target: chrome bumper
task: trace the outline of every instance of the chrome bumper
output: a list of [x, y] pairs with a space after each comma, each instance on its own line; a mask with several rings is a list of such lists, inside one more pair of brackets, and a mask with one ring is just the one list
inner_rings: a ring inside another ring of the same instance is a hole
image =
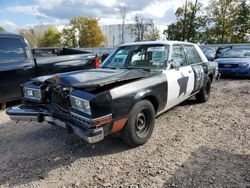
[[221, 75], [221, 73], [217, 73], [216, 76], [216, 81], [220, 81]]
[[94, 128], [87, 128], [78, 126], [78, 125], [71, 122], [64, 122], [58, 119], [51, 117], [49, 113], [45, 111], [39, 109], [29, 108], [11, 108], [6, 111], [6, 112], [9, 116], [11, 120], [20, 121], [27, 121], [32, 122], [30, 121], [43, 122], [49, 122], [61, 127], [62, 127], [74, 133], [89, 143], [95, 143], [100, 141], [104, 139], [104, 132], [102, 127]]

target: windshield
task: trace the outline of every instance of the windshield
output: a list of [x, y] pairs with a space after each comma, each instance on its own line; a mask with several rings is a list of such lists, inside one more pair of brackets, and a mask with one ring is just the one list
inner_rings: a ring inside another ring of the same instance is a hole
[[136, 45], [132, 46], [124, 46], [117, 49], [113, 55], [103, 62], [102, 68], [133, 68], [152, 69], [161, 69], [165, 67], [168, 59], [168, 51], [169, 47], [168, 46], [160, 45]]
[[222, 52], [220, 55], [221, 58], [250, 58], [250, 48], [231, 48], [233, 49], [228, 49]]

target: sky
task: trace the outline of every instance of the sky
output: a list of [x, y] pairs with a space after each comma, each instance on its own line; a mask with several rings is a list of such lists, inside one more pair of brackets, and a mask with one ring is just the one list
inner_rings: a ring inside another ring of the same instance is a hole
[[185, 3], [185, 0], [0, 0], [0, 26], [1, 26], [10, 31], [35, 25], [45, 24], [64, 25], [68, 23], [69, 19], [75, 16], [87, 16], [99, 18], [99, 25], [120, 24], [121, 20], [119, 13], [119, 6], [123, 6], [127, 7], [128, 12], [126, 20], [126, 23], [133, 23], [133, 18], [137, 13], [153, 19], [156, 25], [168, 25], [176, 20], [174, 13], [177, 8]]

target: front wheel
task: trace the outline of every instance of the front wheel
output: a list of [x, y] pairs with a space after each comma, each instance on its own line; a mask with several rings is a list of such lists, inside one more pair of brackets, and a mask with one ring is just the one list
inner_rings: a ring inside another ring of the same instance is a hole
[[200, 102], [204, 102], [208, 101], [209, 97], [210, 97], [211, 85], [211, 81], [209, 77], [207, 77], [204, 83], [204, 84], [199, 92], [199, 94], [198, 92], [195, 96], [197, 101]]
[[155, 111], [153, 106], [152, 103], [146, 100], [142, 100], [137, 103], [132, 109], [129, 115], [128, 120], [123, 130], [122, 131], [122, 137], [130, 146], [135, 147], [142, 145], [148, 141], [148, 140], [151, 136], [153, 132], [155, 121]]

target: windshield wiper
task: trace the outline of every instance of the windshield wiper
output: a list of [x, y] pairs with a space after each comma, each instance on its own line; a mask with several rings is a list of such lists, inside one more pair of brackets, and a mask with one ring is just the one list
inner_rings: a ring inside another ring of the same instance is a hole
[[112, 69], [116, 70], [117, 69], [121, 69], [117, 67], [111, 67], [105, 66], [107, 67], [100, 67], [103, 69]]
[[152, 70], [149, 68], [139, 67], [135, 67], [127, 66], [129, 67], [125, 67], [125, 69], [138, 69], [150, 72]]

